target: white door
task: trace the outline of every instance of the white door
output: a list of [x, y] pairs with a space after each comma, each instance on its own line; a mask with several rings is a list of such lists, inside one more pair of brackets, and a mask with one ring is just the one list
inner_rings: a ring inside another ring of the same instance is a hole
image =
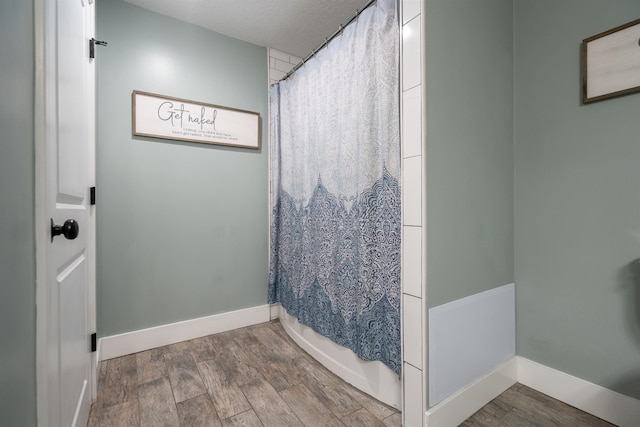
[[55, 427], [86, 426], [91, 403], [92, 385], [91, 339], [95, 307], [92, 275], [92, 215], [89, 196], [93, 170], [91, 165], [93, 149], [93, 65], [90, 61], [88, 45], [93, 30], [94, 6], [86, 0], [52, 0], [45, 3], [45, 54], [46, 168], [46, 210], [52, 226], [46, 248], [47, 289], [48, 299], [47, 305], [47, 416], [44, 425]]

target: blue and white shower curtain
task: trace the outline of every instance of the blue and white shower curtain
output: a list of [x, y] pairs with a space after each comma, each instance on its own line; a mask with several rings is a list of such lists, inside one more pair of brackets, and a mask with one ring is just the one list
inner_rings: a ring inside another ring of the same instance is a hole
[[395, 0], [378, 0], [290, 78], [271, 87], [270, 92], [272, 187], [271, 247], [269, 295], [270, 303], [280, 302], [287, 312], [317, 332], [350, 349], [364, 360], [378, 360], [400, 374], [400, 258], [401, 236], [399, 111], [399, 34]]

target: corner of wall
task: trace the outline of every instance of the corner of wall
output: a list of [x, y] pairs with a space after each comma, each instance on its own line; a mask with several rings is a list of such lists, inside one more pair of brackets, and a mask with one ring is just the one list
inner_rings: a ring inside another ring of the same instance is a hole
[[427, 380], [426, 297], [426, 234], [425, 135], [425, 103], [423, 77], [424, 65], [424, 38], [422, 22], [422, 12], [423, 2], [419, 0], [400, 0], [401, 42], [400, 46], [401, 60], [401, 102], [402, 204], [403, 208], [402, 231], [402, 290], [403, 402], [403, 425], [423, 425], [428, 391]]
[[298, 64], [303, 60], [301, 58], [282, 52], [272, 48], [268, 48], [269, 72], [269, 85], [275, 84], [281, 79]]

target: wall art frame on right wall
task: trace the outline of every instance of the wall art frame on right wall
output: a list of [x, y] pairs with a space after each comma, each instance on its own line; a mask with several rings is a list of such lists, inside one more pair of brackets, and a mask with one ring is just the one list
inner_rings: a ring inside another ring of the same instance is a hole
[[633, 21], [583, 40], [581, 45], [582, 91], [582, 102], [586, 104], [636, 92], [640, 92], [640, 18]]

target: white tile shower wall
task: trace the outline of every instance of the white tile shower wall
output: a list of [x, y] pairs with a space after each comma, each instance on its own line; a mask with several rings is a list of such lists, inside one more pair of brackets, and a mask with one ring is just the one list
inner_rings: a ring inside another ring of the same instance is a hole
[[403, 90], [407, 90], [421, 84], [421, 44], [422, 40], [421, 33], [421, 17], [418, 15], [403, 26], [403, 56], [402, 60], [403, 68], [402, 72], [403, 82]]
[[402, 275], [403, 293], [415, 296], [422, 299], [422, 227], [408, 226], [404, 226], [402, 240]]
[[421, 105], [422, 97], [421, 84], [408, 90], [403, 93], [403, 114], [402, 137], [402, 150], [404, 158], [422, 155], [422, 131], [421, 127], [422, 111]]
[[404, 352], [404, 361], [418, 368], [422, 368], [422, 328], [413, 327], [413, 325], [422, 325], [422, 299], [407, 294], [403, 294], [403, 322], [407, 327], [403, 328]]
[[270, 48], [268, 49], [269, 61], [269, 85], [276, 83], [277, 81], [281, 79], [295, 66], [303, 60], [298, 57]]
[[402, 21], [404, 25], [405, 24], [420, 14], [421, 10], [421, 4], [422, 0], [402, 0], [403, 8], [403, 17]]
[[424, 388], [422, 371], [408, 363], [403, 363], [403, 385], [404, 389], [403, 398], [403, 408], [402, 412], [403, 420], [402, 425], [410, 427], [418, 427], [423, 425], [424, 412], [423, 393]]
[[402, 17], [401, 74], [402, 166], [402, 190], [403, 222], [402, 262], [403, 324], [403, 425], [412, 426], [423, 426], [426, 407], [426, 335], [425, 268], [426, 261], [423, 217], [426, 208], [423, 183], [425, 147], [423, 129], [423, 116], [422, 61], [421, 0], [400, 0]]
[[422, 226], [423, 193], [422, 192], [422, 156], [415, 156], [403, 159], [403, 177], [402, 188], [403, 198], [402, 202], [403, 208], [403, 218], [405, 226]]

